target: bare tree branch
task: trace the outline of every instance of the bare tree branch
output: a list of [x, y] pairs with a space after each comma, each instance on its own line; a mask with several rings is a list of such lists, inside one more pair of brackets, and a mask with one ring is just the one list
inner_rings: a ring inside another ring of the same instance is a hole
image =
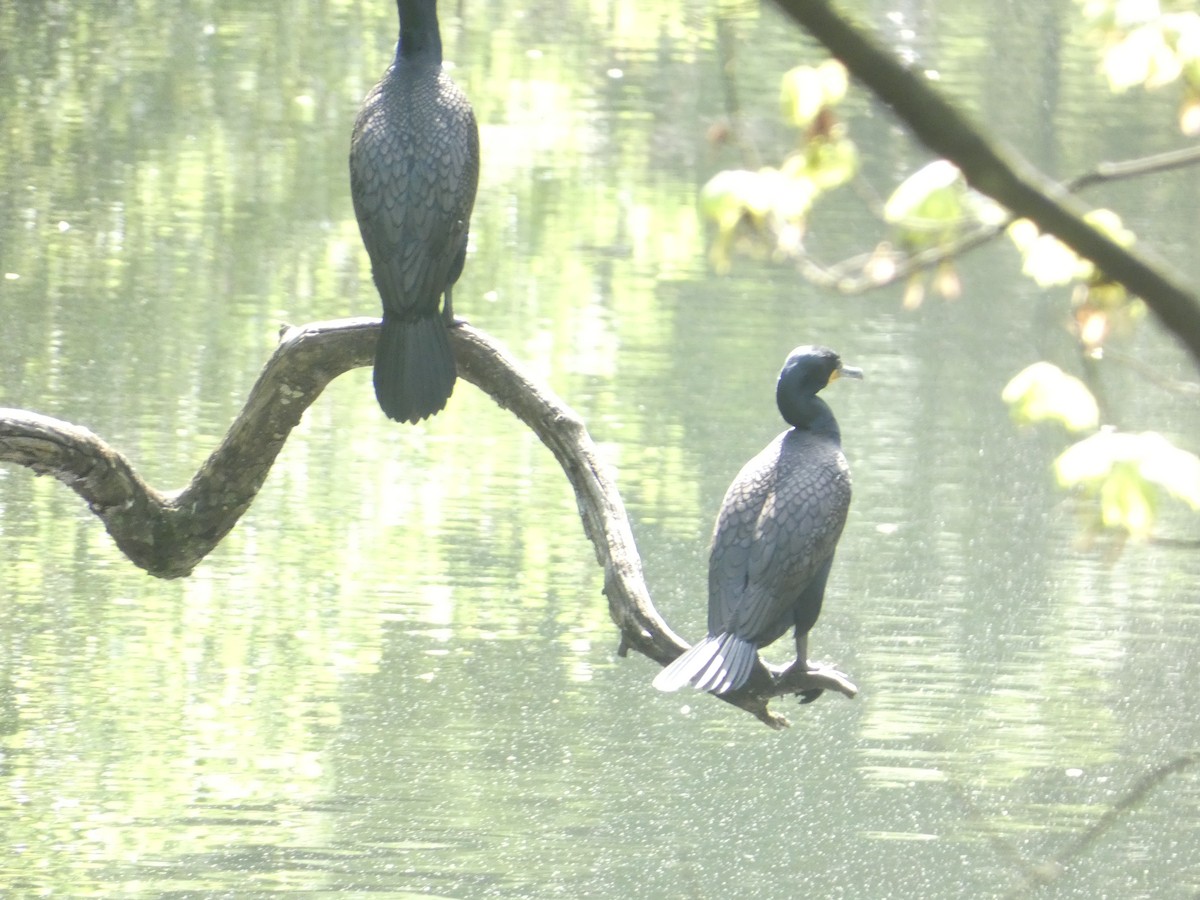
[[1077, 177], [1066, 183], [1065, 188], [1073, 193], [1097, 184], [1160, 173], [1192, 166], [1200, 162], [1200, 146], [1191, 146], [1135, 159], [1113, 162], [1101, 162], [1091, 171]]
[[853, 257], [828, 266], [823, 265], [806, 255], [797, 260], [804, 279], [821, 288], [847, 295], [859, 294], [885, 286], [912, 275], [933, 268], [950, 259], [955, 259], [991, 241], [1012, 222], [1011, 217], [1002, 223], [977, 225], [949, 243], [928, 248], [913, 254], [896, 251], [891, 254], [886, 275], [879, 275], [878, 251]]
[[[79, 493], [129, 559], [152, 575], [166, 578], [185, 577], [218, 544], [250, 506], [289, 434], [330, 381], [347, 370], [372, 363], [380, 320], [360, 317], [285, 328], [280, 342], [253, 387], [244, 407], [221, 443], [184, 490], [164, 493], [146, 485], [127, 458], [86, 428], [24, 410], [0, 408], [0, 461], [14, 462], [56, 478]], [[621, 632], [621, 655], [631, 648], [665, 666], [689, 646], [662, 619], [650, 599], [633, 535], [620, 495], [581, 419], [547, 387], [531, 380], [507, 354], [484, 334], [463, 323], [449, 332], [460, 374], [525, 423], [554, 454], [574, 489], [584, 530], [605, 573], [605, 591], [611, 617]], [[813, 672], [769, 670], [759, 662], [746, 688], [722, 699], [751, 713], [773, 729], [787, 726], [787, 720], [767, 709], [771, 698], [826, 689], [853, 696], [856, 688], [831, 667]]]
[[956, 164], [973, 187], [1004, 205], [1015, 215], [1031, 219], [1043, 232], [1051, 233], [1144, 301], [1162, 323], [1188, 347], [1196, 363], [1200, 366], [1200, 300], [1164, 262], [1153, 259], [1144, 251], [1124, 248], [1082, 219], [1086, 209], [1069, 195], [1064, 187], [1045, 176], [1011, 149], [1004, 149], [984, 137], [983, 133], [927, 83], [864, 32], [833, 11], [825, 0], [777, 0], [778, 5], [836, 56], [861, 81], [893, 110], [932, 151]]
[[40, 474], [50, 474], [77, 492], [100, 519], [121, 550], [136, 565], [159, 578], [185, 577], [225, 537], [254, 499], [282, 446], [306, 409], [332, 379], [346, 370], [372, 361], [379, 320], [360, 319], [287, 330], [250, 393], [245, 406], [220, 445], [182, 491], [160, 492], [144, 483], [127, 458], [86, 428], [22, 410], [0, 408], [0, 460], [20, 463]]
[[[806, 280], [822, 288], [848, 295], [859, 294], [888, 285], [917, 273], [934, 268], [948, 260], [955, 259], [990, 242], [1003, 233], [1017, 217], [1010, 215], [995, 224], [974, 222], [954, 240], [916, 253], [892, 252], [886, 275], [879, 275], [878, 251], [862, 254], [828, 265], [822, 264], [806, 254], [799, 254], [797, 261]], [[1189, 147], [1150, 156], [1113, 162], [1102, 162], [1091, 170], [1068, 181], [1063, 187], [1074, 194], [1094, 186], [1120, 180], [1135, 178], [1200, 164], [1200, 147]]]

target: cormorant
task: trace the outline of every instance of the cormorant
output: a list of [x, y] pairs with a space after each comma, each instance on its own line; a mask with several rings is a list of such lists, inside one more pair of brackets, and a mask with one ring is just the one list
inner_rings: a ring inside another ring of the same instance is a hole
[[[375, 357], [374, 384], [379, 405], [390, 419], [414, 423], [443, 409], [452, 391], [457, 374], [446, 328], [454, 323], [450, 290], [462, 272], [479, 171], [478, 128], [468, 99], [442, 69], [442, 49], [435, 0], [398, 0], [400, 32], [394, 61], [363, 102], [354, 127], [350, 152], [351, 191], [356, 215], [383, 306], [383, 323]], [[439, 300], [444, 294], [445, 304], [439, 316]]]
[[[807, 659], [807, 636], [819, 615], [836, 545], [844, 526], [851, 495], [850, 471], [841, 449], [840, 432], [832, 411], [816, 393], [838, 377], [862, 378], [862, 370], [843, 364], [837, 353], [823, 346], [799, 346], [789, 354], [778, 378], [775, 400], [783, 417], [791, 426], [744, 466], [727, 491], [718, 514], [711, 545], [709, 567], [708, 636], [667, 666], [653, 681], [656, 689], [674, 692], [686, 684], [718, 694], [737, 690], [747, 682], [760, 648], [770, 644], [794, 626], [798, 666], [814, 671]], [[805, 692], [806, 699], [814, 699], [821, 691]]]

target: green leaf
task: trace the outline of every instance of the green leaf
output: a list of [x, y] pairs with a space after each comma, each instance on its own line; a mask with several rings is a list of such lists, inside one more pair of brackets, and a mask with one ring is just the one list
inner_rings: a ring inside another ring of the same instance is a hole
[[710, 247], [710, 262], [719, 273], [729, 272], [734, 249], [756, 256], [770, 255], [786, 257], [794, 253], [802, 240], [807, 217], [818, 191], [810, 178], [794, 177], [775, 169], [765, 168], [756, 172], [744, 170], [728, 170], [717, 173], [701, 189], [699, 203], [701, 214], [716, 225], [717, 231]]
[[[1022, 271], [1042, 286], [1064, 285], [1076, 281], [1087, 281], [1096, 278], [1095, 266], [1089, 261], [1083, 259], [1052, 235], [1039, 233], [1035, 225], [1024, 218], [1013, 222], [1008, 229], [1008, 234], [1023, 257]], [[1099, 208], [1084, 214], [1085, 221], [1123, 247], [1129, 247], [1137, 241], [1134, 233], [1124, 227], [1120, 217], [1109, 209]]]
[[808, 178], [792, 177], [775, 169], [765, 168], [756, 172], [744, 170], [725, 170], [714, 175], [700, 191], [700, 208], [703, 215], [716, 223], [722, 231], [732, 230], [745, 215], [760, 221], [772, 216], [785, 220], [794, 220], [808, 213], [816, 193], [816, 188]]
[[1083, 382], [1050, 363], [1042, 361], [1032, 364], [1013, 377], [1002, 392], [1002, 399], [1007, 404], [1014, 419], [1021, 424], [1050, 420], [1060, 421], [1069, 431], [1084, 431], [1098, 427], [1099, 413], [1095, 398]]
[[751, 193], [756, 174], [745, 170], [724, 170], [716, 174], [705, 184], [700, 193], [699, 204], [702, 215], [715, 223], [721, 232], [732, 231], [743, 214], [746, 206], [745, 197]]
[[1101, 520], [1105, 527], [1120, 528], [1137, 537], [1145, 536], [1153, 526], [1158, 493], [1164, 492], [1187, 504], [1194, 510], [1200, 510], [1200, 457], [1176, 447], [1164, 437], [1154, 432], [1134, 433], [1103, 431], [1074, 444], [1061, 454], [1055, 462], [1056, 477], [1063, 487], [1080, 487], [1096, 495], [1100, 502]]
[[960, 218], [962, 213], [962, 194], [966, 186], [965, 181], [957, 167], [945, 160], [936, 160], [911, 175], [896, 188], [884, 206], [883, 214], [886, 221], [896, 224], [909, 223], [913, 220], [930, 220], [940, 224]]
[[781, 83], [781, 109], [783, 118], [798, 128], [807, 129], [817, 118], [823, 109], [834, 106], [844, 98], [848, 87], [848, 78], [845, 68], [838, 61], [830, 59], [816, 67], [798, 66], [784, 74]]
[[1134, 537], [1144, 537], [1150, 532], [1155, 518], [1155, 502], [1148, 483], [1139, 477], [1135, 467], [1124, 461], [1113, 465], [1108, 477], [1101, 484], [1100, 499], [1102, 524], [1108, 528], [1122, 528]]
[[1018, 227], [1024, 223], [1033, 226], [1026, 220], [1020, 220], [1009, 227], [1009, 233], [1023, 255], [1022, 272], [1033, 279], [1039, 286], [1046, 287], [1066, 284], [1088, 277], [1093, 269], [1089, 264], [1084, 264], [1074, 252], [1051, 235], [1038, 234], [1030, 241], [1024, 228]]
[[1146, 444], [1145, 452], [1140, 460], [1139, 471], [1143, 478], [1156, 484], [1177, 499], [1188, 504], [1194, 510], [1200, 510], [1200, 457], [1175, 446], [1165, 438], [1155, 433], [1147, 433], [1142, 436]]
[[1124, 248], [1131, 247], [1136, 241], [1136, 235], [1124, 226], [1118, 214], [1106, 208], [1097, 208], [1086, 213], [1083, 217], [1086, 222]]
[[808, 180], [818, 192], [831, 190], [849, 181], [858, 170], [858, 157], [856, 145], [846, 138], [823, 137], [808, 142], [803, 150], [792, 154], [783, 162], [782, 171], [787, 177]]
[[1157, 87], [1177, 79], [1181, 73], [1181, 65], [1178, 57], [1168, 44], [1161, 22], [1156, 21], [1134, 28], [1120, 41], [1108, 49], [1103, 62], [1103, 69], [1112, 91], [1120, 93], [1133, 86], [1142, 85], [1148, 88]]

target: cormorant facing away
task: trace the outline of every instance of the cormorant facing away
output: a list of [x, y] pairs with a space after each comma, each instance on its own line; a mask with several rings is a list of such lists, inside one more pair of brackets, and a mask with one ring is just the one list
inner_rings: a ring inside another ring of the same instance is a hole
[[[373, 380], [378, 401], [388, 418], [414, 423], [441, 410], [452, 392], [457, 373], [446, 329], [454, 323], [450, 290], [462, 272], [479, 171], [478, 129], [469, 101], [442, 69], [442, 49], [435, 0], [398, 0], [400, 34], [394, 61], [364, 101], [354, 126], [350, 154], [351, 191], [356, 215], [383, 306], [383, 324], [376, 352]], [[444, 308], [439, 316], [439, 300], [444, 295]]]
[[794, 626], [798, 665], [812, 671], [807, 659], [807, 636], [819, 615], [836, 545], [844, 526], [851, 495], [850, 471], [841, 450], [839, 429], [832, 411], [816, 393], [840, 376], [862, 378], [862, 370], [844, 365], [837, 354], [826, 347], [800, 346], [789, 355], [777, 380], [776, 401], [782, 416], [791, 426], [744, 466], [727, 491], [715, 525], [710, 552], [709, 573], [708, 636], [670, 664], [653, 681], [657, 689], [671, 692], [687, 684], [718, 694], [737, 690], [747, 682], [760, 648], [770, 644]]

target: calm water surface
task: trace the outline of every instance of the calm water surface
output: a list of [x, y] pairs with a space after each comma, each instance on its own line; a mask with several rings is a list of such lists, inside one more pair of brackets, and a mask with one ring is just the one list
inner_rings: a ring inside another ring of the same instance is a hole
[[[615, 657], [617, 640], [571, 494], [547, 450], [470, 385], [460, 384], [446, 413], [415, 429], [385, 423], [362, 370], [340, 378], [305, 416], [248, 515], [188, 580], [162, 583], [133, 569], [70, 490], [12, 466], [0, 471], [0, 883], [10, 897], [841, 897], [1194, 897], [1200, 894], [1200, 772], [1178, 772], [1121, 815], [1045, 889], [1020, 889], [1083, 836], [1147, 774], [1200, 744], [1197, 706], [1200, 558], [1186, 543], [1084, 547], [1077, 503], [1055, 489], [1048, 465], [1067, 439], [1051, 429], [1016, 432], [998, 398], [1006, 380], [1039, 357], [1077, 372], [1063, 294], [1036, 291], [1001, 243], [963, 262], [964, 298], [902, 312], [897, 290], [852, 299], [824, 296], [781, 268], [742, 261], [728, 278], [709, 274], [695, 192], [715, 170], [743, 164], [732, 148], [705, 139], [725, 107], [711, 4], [476, 4], [443, 9], [447, 53], [480, 118], [485, 164], [458, 310], [502, 341], [585, 417], [620, 479], [658, 608], [689, 639], [704, 629], [706, 539], [723, 491], [737, 469], [781, 428], [771, 399], [776, 371], [792, 345], [819, 340], [867, 370], [867, 381], [832, 387], [857, 491], [812, 652], [853, 674], [862, 695], [785, 708], [794, 727], [779, 734], [705, 696], [656, 694], [647, 660]], [[350, 204], [344, 161], [354, 110], [390, 55], [395, 25], [390, 2], [160, 3], [19, 4], [0, 9], [0, 317], [0, 403], [58, 416], [97, 430], [164, 490], [184, 484], [226, 428], [274, 342], [279, 324], [377, 311]], [[929, 3], [863, 6], [901, 51], [940, 73], [945, 89], [1055, 175], [1173, 146], [1171, 96], [1107, 97], [1069, 6]], [[788, 149], [775, 104], [780, 73], [817, 52], [771, 9], [730, 8], [747, 141], [768, 161]], [[1186, 172], [1095, 193], [1194, 280], [1196, 177]], [[1102, 374], [1113, 421], [1200, 448], [1194, 404], [1114, 365]], [[865, 158], [863, 195], [884, 194], [926, 156], [860, 95], [847, 108]], [[831, 261], [881, 237], [853, 190], [824, 201], [808, 244]], [[1117, 346], [1173, 378], [1196, 379], [1177, 347], [1148, 323]], [[1164, 506], [1163, 536], [1193, 538], [1196, 519]]]

